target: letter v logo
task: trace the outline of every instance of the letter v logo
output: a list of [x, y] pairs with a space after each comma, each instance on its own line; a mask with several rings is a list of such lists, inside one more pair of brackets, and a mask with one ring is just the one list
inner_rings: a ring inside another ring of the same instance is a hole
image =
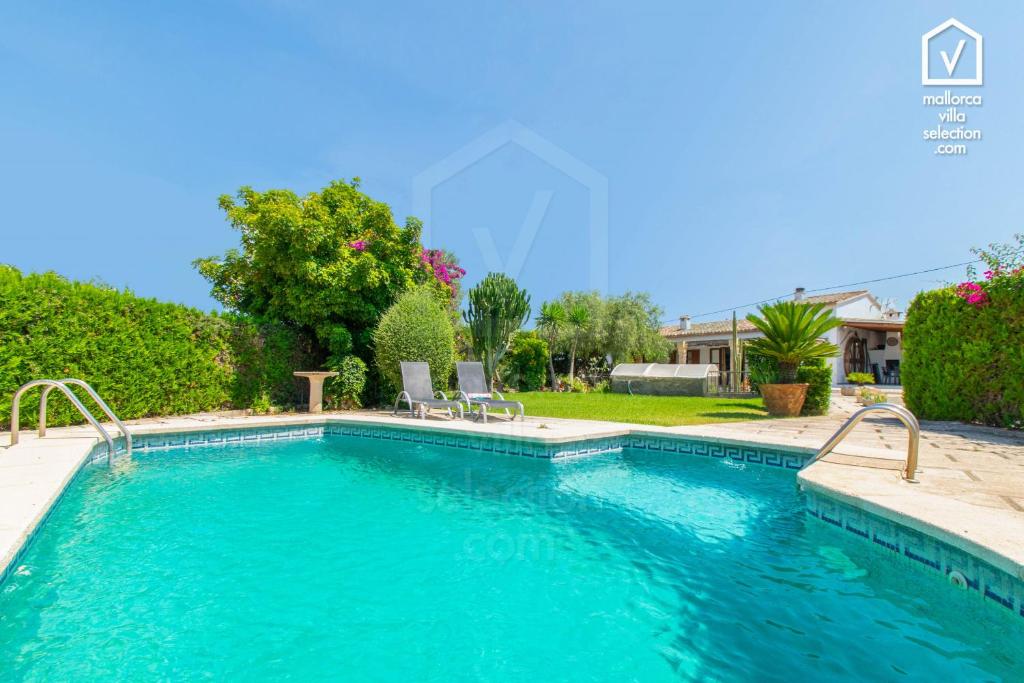
[[940, 54], [943, 61], [946, 67], [948, 75], [952, 76], [958, 62], [962, 54], [966, 41], [962, 38], [958, 43], [952, 59], [950, 59], [946, 51], [941, 51]]

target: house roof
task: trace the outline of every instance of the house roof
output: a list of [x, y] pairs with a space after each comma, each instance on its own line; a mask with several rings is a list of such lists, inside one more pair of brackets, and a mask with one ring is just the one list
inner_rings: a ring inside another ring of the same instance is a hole
[[818, 304], [816, 303], [829, 304], [836, 304], [868, 294], [868, 290], [853, 290], [855, 291], [839, 292], [820, 295], [806, 296], [801, 300], [805, 303]]
[[[693, 337], [711, 335], [731, 335], [732, 329], [732, 319], [692, 324], [689, 330], [682, 330], [678, 324], [665, 326], [660, 329], [661, 336], [670, 337]], [[802, 303], [834, 305], [848, 301], [869, 293], [868, 290], [853, 290], [819, 295], [807, 296], [802, 299]], [[738, 332], [753, 332], [757, 329], [753, 324], [741, 317], [737, 322]]]
[[[732, 330], [732, 319], [725, 320], [693, 324], [689, 330], [681, 330], [679, 325], [672, 325], [660, 328], [662, 336], [700, 336], [712, 334], [731, 334]], [[742, 318], [737, 320], [737, 328], [739, 332], [748, 332], [755, 331], [756, 327], [748, 321]]]

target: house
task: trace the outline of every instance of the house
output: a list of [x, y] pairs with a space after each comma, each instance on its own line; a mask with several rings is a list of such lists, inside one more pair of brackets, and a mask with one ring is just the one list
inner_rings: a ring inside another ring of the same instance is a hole
[[[899, 384], [899, 373], [902, 356], [902, 333], [904, 322], [901, 313], [883, 304], [867, 290], [860, 290], [819, 295], [806, 296], [804, 288], [797, 288], [792, 299], [812, 304], [825, 304], [844, 324], [830, 331], [825, 338], [840, 347], [840, 356], [829, 361], [833, 369], [833, 384], [842, 384], [849, 372], [868, 372], [874, 374], [877, 383]], [[722, 373], [733, 370], [730, 355], [732, 319], [692, 324], [689, 316], [680, 316], [679, 324], [662, 327], [661, 334], [675, 344], [670, 362], [676, 363], [717, 365]], [[752, 324], [741, 318], [737, 325], [739, 339], [744, 340], [763, 336]]]

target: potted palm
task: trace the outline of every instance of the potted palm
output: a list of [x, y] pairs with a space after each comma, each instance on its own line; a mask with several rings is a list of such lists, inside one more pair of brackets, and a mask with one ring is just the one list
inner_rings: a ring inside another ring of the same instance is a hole
[[776, 382], [760, 384], [759, 389], [768, 411], [773, 416], [794, 417], [799, 415], [805, 401], [808, 384], [797, 382], [797, 372], [802, 362], [832, 357], [838, 354], [839, 348], [821, 337], [842, 323], [822, 304], [809, 304], [792, 301], [784, 301], [759, 307], [759, 314], [748, 314], [747, 318], [764, 336], [749, 341], [749, 348], [764, 356], [775, 360], [778, 370]]

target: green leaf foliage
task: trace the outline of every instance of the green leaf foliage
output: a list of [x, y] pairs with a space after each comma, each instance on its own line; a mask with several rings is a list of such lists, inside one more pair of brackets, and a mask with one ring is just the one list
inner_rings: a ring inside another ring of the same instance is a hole
[[423, 261], [420, 241], [421, 223], [410, 217], [403, 228], [397, 225], [388, 206], [359, 191], [357, 179], [350, 182], [334, 181], [320, 191], [301, 196], [287, 190], [257, 191], [244, 186], [235, 197], [221, 196], [220, 204], [232, 226], [241, 232], [241, 247], [219, 257], [199, 259], [193, 264], [212, 285], [212, 295], [228, 308], [266, 320], [278, 321], [302, 330], [316, 339], [320, 347], [339, 361], [352, 351], [368, 360], [371, 331], [384, 311], [405, 291], [422, 282], [436, 291], [439, 300], [450, 300], [452, 289], [438, 280]]
[[[619, 296], [602, 296], [597, 292], [564, 292], [558, 300], [544, 304], [554, 306], [555, 316], [551, 325], [545, 325], [546, 318], [542, 315], [538, 320], [538, 326], [549, 339], [549, 345], [554, 352], [570, 354], [575, 341], [575, 355], [580, 359], [613, 357], [612, 364], [641, 361], [652, 362], [666, 362], [673, 346], [659, 332], [663, 311], [652, 302], [649, 294], [629, 292]], [[581, 306], [588, 310], [587, 325], [569, 325], [568, 313]]]
[[367, 383], [367, 366], [361, 359], [353, 355], [349, 355], [335, 363], [328, 363], [331, 370], [339, 372], [338, 376], [328, 379], [325, 385], [325, 399], [332, 408], [354, 409], [362, 406], [363, 397]]
[[[22, 275], [12, 267], [0, 265], [0, 426], [9, 426], [12, 393], [22, 384], [33, 379], [75, 377], [90, 383], [122, 419], [232, 408], [249, 408], [256, 404], [295, 405], [301, 390], [291, 372], [318, 366], [320, 362], [305, 337], [282, 325], [259, 325], [235, 315], [212, 315], [180, 305], [161, 302], [102, 285], [73, 282], [53, 273]], [[66, 425], [84, 421], [69, 403], [53, 393], [48, 411], [48, 425]], [[22, 399], [21, 426], [35, 425], [39, 394], [32, 391]]]
[[402, 387], [400, 363], [404, 361], [424, 361], [428, 363], [435, 388], [446, 390], [455, 363], [455, 336], [452, 321], [448, 313], [430, 289], [422, 287], [405, 292], [383, 315], [373, 335], [375, 356], [378, 369], [387, 386], [383, 388], [384, 395], [393, 398]]
[[1003, 277], [984, 284], [989, 303], [980, 307], [973, 306], [956, 296], [954, 287], [919, 293], [910, 305], [903, 335], [904, 353], [901, 365], [901, 377], [906, 405], [916, 415], [924, 419], [965, 421], [1018, 429], [1024, 427], [1024, 277]]
[[749, 313], [746, 317], [764, 336], [750, 341], [747, 348], [777, 361], [780, 383], [792, 383], [797, 381], [797, 370], [802, 363], [836, 356], [839, 350], [835, 345], [822, 339], [827, 332], [842, 324], [824, 304], [809, 304], [792, 301], [781, 301], [759, 307], [759, 315]]
[[503, 360], [501, 376], [506, 385], [515, 387], [520, 391], [537, 391], [544, 385], [548, 359], [548, 344], [534, 332], [519, 331], [514, 337], [509, 349]]
[[806, 362], [797, 369], [797, 382], [810, 385], [801, 412], [802, 416], [813, 416], [826, 415], [829, 409], [832, 390], [832, 380], [833, 372], [831, 367], [824, 359], [814, 359]]
[[530, 317], [530, 296], [518, 287], [513, 279], [501, 273], [490, 273], [468, 293], [468, 308], [464, 313], [464, 318], [469, 328], [474, 354], [482, 363], [489, 386], [500, 362], [508, 348], [513, 336]]

